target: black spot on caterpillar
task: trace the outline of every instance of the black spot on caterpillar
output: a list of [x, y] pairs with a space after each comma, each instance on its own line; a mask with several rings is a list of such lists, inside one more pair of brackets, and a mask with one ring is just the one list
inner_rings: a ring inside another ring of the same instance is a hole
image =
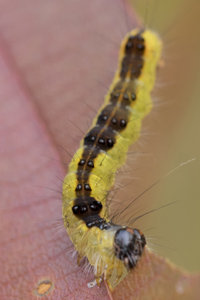
[[111, 277], [114, 268], [116, 270], [115, 283], [121, 278], [124, 266], [128, 269], [134, 268], [141, 256], [146, 243], [145, 238], [141, 231], [112, 223], [109, 218], [107, 199], [108, 190], [113, 186], [115, 173], [120, 166], [125, 162], [128, 147], [139, 138], [141, 122], [145, 115], [150, 112], [152, 105], [150, 93], [152, 91], [155, 79], [155, 72], [160, 60], [162, 43], [157, 34], [149, 30], [134, 29], [127, 34], [121, 44], [119, 56], [119, 65], [112, 83], [106, 96], [104, 104], [100, 109], [90, 129], [82, 141], [69, 166], [68, 173], [64, 180], [63, 189], [63, 220], [68, 233], [76, 249], [79, 253], [78, 263], [85, 255], [94, 268], [96, 282], [99, 286], [103, 278], [107, 280]]

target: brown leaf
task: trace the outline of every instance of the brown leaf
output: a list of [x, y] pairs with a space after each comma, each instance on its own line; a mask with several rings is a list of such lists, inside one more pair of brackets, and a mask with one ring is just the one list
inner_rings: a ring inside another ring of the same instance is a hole
[[135, 269], [117, 286], [112, 295], [115, 300], [125, 299], [144, 300], [187, 300], [199, 299], [200, 291], [200, 275], [196, 274], [192, 275], [180, 269], [173, 264], [168, 260], [161, 257], [153, 253], [147, 248], [144, 253], [140, 261]]

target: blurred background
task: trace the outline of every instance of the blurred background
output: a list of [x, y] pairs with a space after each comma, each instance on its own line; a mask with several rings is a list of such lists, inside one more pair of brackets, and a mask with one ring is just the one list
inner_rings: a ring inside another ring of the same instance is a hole
[[152, 112], [145, 120], [141, 139], [144, 139], [144, 151], [150, 154], [139, 159], [137, 175], [142, 182], [138, 189], [142, 192], [142, 186], [147, 188], [157, 180], [161, 178], [181, 164], [196, 157], [196, 160], [183, 166], [166, 178], [162, 180], [140, 198], [138, 211], [142, 207], [140, 214], [174, 201], [179, 201], [170, 206], [152, 213], [137, 221], [134, 225], [142, 230], [149, 238], [150, 246], [160, 254], [168, 258], [173, 262], [189, 271], [200, 271], [200, 202], [199, 198], [200, 192], [200, 137], [199, 133], [200, 127], [200, 39], [198, 38], [200, 30], [200, 1], [163, 1], [159, 0], [151, 1], [145, 0], [139, 1], [131, 0], [130, 4], [134, 7], [144, 24], [159, 33], [164, 42], [164, 49], [163, 53], [164, 67], [158, 70], [157, 86], [153, 92], [154, 108]]

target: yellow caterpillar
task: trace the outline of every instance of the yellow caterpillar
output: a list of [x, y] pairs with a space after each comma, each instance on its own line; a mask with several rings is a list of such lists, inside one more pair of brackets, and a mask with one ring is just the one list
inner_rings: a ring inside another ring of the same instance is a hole
[[77, 264], [85, 256], [94, 268], [96, 282], [99, 286], [103, 279], [108, 280], [111, 276], [115, 268], [116, 272], [115, 282], [122, 276], [124, 265], [128, 270], [134, 267], [140, 258], [146, 243], [144, 235], [138, 230], [110, 223], [107, 202], [107, 195], [114, 183], [116, 170], [126, 161], [126, 155], [129, 146], [139, 138], [141, 125], [141, 121], [145, 115], [149, 113], [152, 107], [152, 103], [150, 94], [154, 85], [156, 69], [159, 63], [162, 49], [162, 43], [157, 34], [149, 30], [134, 29], [126, 35], [121, 44], [119, 56], [119, 65], [112, 83], [106, 96], [105, 101], [93, 122], [92, 126], [83, 139], [69, 166], [68, 173], [64, 179], [62, 197], [62, 210], [64, 225], [70, 238], [79, 254]]

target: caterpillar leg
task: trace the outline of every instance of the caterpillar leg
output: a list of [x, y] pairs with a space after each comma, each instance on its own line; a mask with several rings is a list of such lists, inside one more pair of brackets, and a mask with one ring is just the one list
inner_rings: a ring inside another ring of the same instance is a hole
[[99, 286], [100, 288], [100, 286], [103, 281], [102, 277], [95, 277], [95, 279], [87, 284], [87, 285], [88, 288], [92, 288], [96, 286]]
[[[108, 281], [110, 277], [111, 277], [113, 272], [113, 268], [109, 269], [107, 269], [107, 265], [104, 270], [103, 274], [99, 275], [98, 274], [96, 271], [95, 275], [95, 279], [91, 282], [90, 282], [87, 284], [88, 288], [92, 288], [96, 286], [100, 286], [102, 284], [103, 280], [104, 280]], [[119, 279], [121, 276], [120, 274]]]
[[116, 285], [118, 281], [119, 281], [122, 276], [124, 271], [124, 267], [122, 263], [121, 262], [120, 260], [119, 263], [117, 265], [116, 270], [117, 268], [117, 273], [115, 278], [114, 285]]
[[84, 256], [85, 255], [83, 255], [80, 253], [78, 253], [77, 262], [78, 267], [79, 266], [81, 261]]
[[103, 281], [104, 276], [104, 272], [102, 275], [102, 270], [101, 268], [97, 268], [97, 270], [95, 272], [95, 279], [91, 282], [90, 282], [87, 284], [88, 288], [92, 288], [96, 286], [97, 286], [101, 287], [100, 286]]
[[108, 281], [112, 275], [113, 271], [113, 268], [107, 269], [109, 268], [105, 267], [103, 275], [104, 276], [104, 280]]

